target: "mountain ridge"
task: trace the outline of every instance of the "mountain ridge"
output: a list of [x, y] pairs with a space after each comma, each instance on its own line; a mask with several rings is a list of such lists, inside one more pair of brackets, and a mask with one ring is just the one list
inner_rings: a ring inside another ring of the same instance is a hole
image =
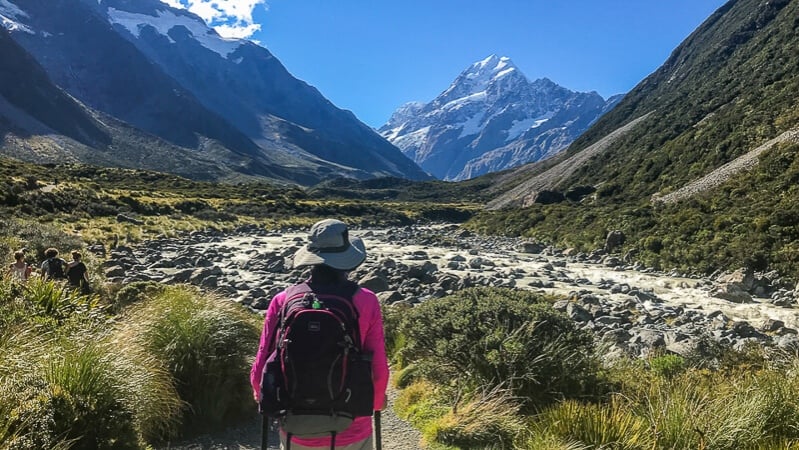
[[[429, 178], [422, 170], [349, 112], [337, 109], [314, 88], [292, 77], [268, 51], [248, 41], [222, 39], [194, 14], [155, 1], [97, 0], [61, 0], [55, 3], [42, 0], [6, 0], [3, 17], [14, 16], [3, 23], [6, 28], [13, 28], [12, 37], [43, 66], [54, 83], [92, 109], [115, 118], [197, 155], [201, 160], [204, 149], [210, 144], [243, 161], [226, 167], [247, 177], [254, 176], [309, 185], [331, 177], [344, 176], [362, 179], [388, 175], [416, 179]], [[224, 91], [214, 99], [213, 90], [255, 79], [263, 85], [274, 85], [272, 98], [248, 85]], [[249, 110], [244, 99], [263, 98], [275, 109], [247, 115]], [[150, 23], [135, 23], [146, 16], [162, 21], [164, 36]], [[182, 53], [182, 74], [164, 62]], [[154, 48], [164, 53], [156, 59], [157, 51], [146, 53], [139, 37], [155, 42]], [[127, 15], [114, 22], [108, 12], [120, 12], [124, 7]], [[330, 122], [332, 130], [318, 127], [323, 122]], [[249, 72], [236, 71], [238, 65], [248, 67]], [[292, 108], [296, 111], [294, 118], [285, 111]], [[274, 71], [262, 70], [270, 64]], [[231, 161], [219, 160], [223, 166]], [[302, 123], [291, 122], [304, 118]]]
[[504, 169], [551, 156], [564, 148], [601, 114], [618, 101], [618, 96], [607, 102], [595, 92], [585, 93], [572, 92], [544, 77], [530, 82], [508, 57], [491, 56], [472, 64], [460, 73], [445, 91], [428, 103], [412, 102], [401, 106], [378, 131], [426, 170], [442, 180], [460, 180]]

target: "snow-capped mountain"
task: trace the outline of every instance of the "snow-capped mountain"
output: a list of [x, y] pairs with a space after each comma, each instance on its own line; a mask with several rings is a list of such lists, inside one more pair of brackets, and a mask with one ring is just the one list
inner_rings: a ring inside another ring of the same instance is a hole
[[0, 0], [0, 24], [10, 31], [13, 38], [35, 58], [55, 84], [91, 108], [119, 119], [178, 146], [209, 155], [221, 152], [234, 155], [242, 162], [235, 170], [247, 176], [262, 176], [311, 184], [336, 176], [363, 178], [385, 175], [416, 179], [429, 177], [414, 163], [350, 112], [338, 109], [313, 87], [293, 77], [269, 51], [247, 40], [222, 38], [198, 16], [185, 10], [173, 8], [158, 0]]
[[461, 73], [449, 87], [430, 103], [409, 103], [400, 107], [378, 131], [424, 169], [438, 178], [448, 180], [460, 180], [546, 158], [565, 148], [602, 114], [619, 101], [621, 97], [613, 97], [607, 101], [595, 92], [587, 93], [573, 92], [545, 78], [529, 81], [508, 57], [491, 56], [473, 64]]

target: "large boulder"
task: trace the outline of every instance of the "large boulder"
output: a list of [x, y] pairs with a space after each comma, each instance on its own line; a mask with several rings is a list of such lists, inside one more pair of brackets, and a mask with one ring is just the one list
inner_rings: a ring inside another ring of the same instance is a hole
[[625, 235], [622, 231], [618, 230], [613, 230], [615, 231], [610, 231], [606, 237], [604, 249], [606, 252], [611, 253], [620, 248], [624, 243], [626, 239]]

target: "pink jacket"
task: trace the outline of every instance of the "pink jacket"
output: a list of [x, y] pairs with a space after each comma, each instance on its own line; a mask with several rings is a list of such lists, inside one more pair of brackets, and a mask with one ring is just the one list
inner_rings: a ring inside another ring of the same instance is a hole
[[[384, 332], [381, 312], [378, 300], [374, 293], [364, 288], [360, 288], [353, 297], [353, 302], [359, 314], [359, 325], [363, 351], [373, 355], [372, 367], [374, 386], [374, 410], [381, 410], [384, 405], [389, 373], [385, 349]], [[252, 367], [250, 378], [251, 384], [256, 398], [260, 398], [260, 389], [263, 372], [271, 345], [268, 341], [278, 320], [279, 312], [285, 301], [285, 291], [274, 296], [268, 308], [260, 341], [259, 349]], [[359, 442], [372, 435], [372, 417], [357, 417], [350, 427], [336, 436], [336, 446], [343, 446]], [[330, 447], [330, 437], [307, 439], [293, 438], [291, 442], [310, 447]]]

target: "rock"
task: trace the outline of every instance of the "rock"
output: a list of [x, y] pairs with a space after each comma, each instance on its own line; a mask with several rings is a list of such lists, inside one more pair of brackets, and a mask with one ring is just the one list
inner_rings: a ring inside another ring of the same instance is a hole
[[137, 225], [142, 225], [145, 223], [144, 222], [140, 220], [120, 213], [116, 217], [117, 222], [124, 223], [131, 223]]
[[385, 304], [390, 304], [404, 300], [404, 296], [398, 292], [393, 290], [389, 291], [380, 292], [377, 296], [380, 301]]
[[663, 333], [656, 330], [641, 329], [633, 331], [633, 335], [630, 340], [630, 344], [634, 344], [642, 348], [650, 349], [664, 347], [665, 345], [665, 341]]
[[358, 283], [363, 287], [370, 290], [375, 293], [378, 293], [390, 290], [389, 284], [385, 277], [381, 276], [380, 274], [375, 271], [368, 274], [359, 280]]
[[620, 248], [624, 244], [626, 237], [622, 231], [618, 230], [615, 230], [608, 233], [606, 237], [604, 248], [605, 252], [611, 253]]
[[476, 257], [471, 259], [468, 261], [468, 266], [473, 269], [479, 269], [483, 266], [484, 262], [484, 259], [480, 257]]
[[587, 322], [593, 319], [592, 314], [584, 308], [578, 304], [570, 302], [566, 308], [566, 313], [569, 318], [575, 321], [580, 322]]
[[87, 247], [87, 250], [92, 253], [103, 258], [105, 258], [106, 254], [106, 250], [105, 246], [101, 243], [91, 245]]
[[518, 251], [521, 253], [535, 254], [539, 254], [543, 251], [545, 247], [543, 244], [535, 242], [531, 242], [527, 241], [529, 242], [524, 242], [519, 245]]
[[720, 276], [717, 281], [721, 284], [732, 284], [737, 285], [741, 290], [749, 292], [754, 288], [755, 282], [755, 277], [751, 270], [745, 269], [739, 269], [729, 274]]
[[719, 286], [712, 292], [712, 296], [736, 303], [751, 303], [753, 300], [750, 294], [744, 291], [739, 283], [726, 283]]
[[666, 350], [670, 352], [681, 356], [686, 357], [696, 354], [699, 348], [698, 342], [696, 340], [688, 338], [690, 339], [679, 340], [681, 341], [672, 342], [666, 345]]
[[120, 277], [124, 277], [128, 272], [122, 267], [118, 265], [113, 265], [105, 268], [105, 276], [108, 278]]
[[761, 328], [762, 331], [767, 332], [774, 332], [781, 328], [785, 325], [783, 321], [771, 319], [767, 319]]
[[207, 281], [204, 281], [210, 277], [218, 277], [223, 275], [221, 268], [215, 266], [211, 267], [207, 267], [199, 268], [193, 271], [188, 281], [193, 284], [201, 285], [206, 286]]
[[756, 330], [749, 322], [745, 321], [737, 321], [732, 324], [731, 330], [734, 336], [741, 338], [756, 338], [761, 339], [766, 337]]

